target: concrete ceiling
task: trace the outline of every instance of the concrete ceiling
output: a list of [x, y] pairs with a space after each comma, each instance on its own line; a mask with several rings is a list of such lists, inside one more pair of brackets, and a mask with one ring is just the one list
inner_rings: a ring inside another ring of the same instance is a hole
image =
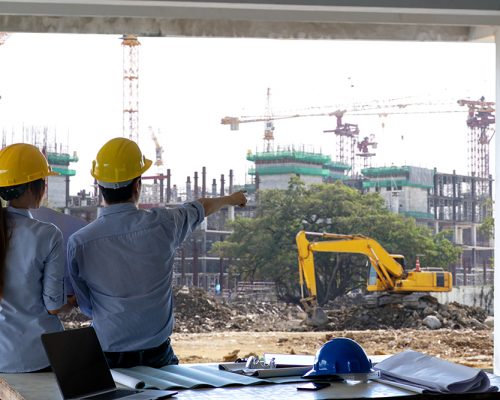
[[254, 0], [227, 1], [199, 0], [186, 1], [136, 0], [1, 0], [0, 5], [0, 31], [15, 32], [124, 34], [131, 33], [141, 36], [249, 37], [270, 38], [390, 40], [443, 41], [478, 41], [491, 40], [500, 22], [500, 3], [496, 1], [437, 0], [433, 1], [363, 0], [276, 0], [272, 1]]

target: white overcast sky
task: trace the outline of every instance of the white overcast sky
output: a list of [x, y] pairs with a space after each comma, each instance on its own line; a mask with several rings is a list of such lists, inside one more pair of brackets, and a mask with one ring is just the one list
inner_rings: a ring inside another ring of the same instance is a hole
[[[425, 102], [429, 104], [419, 110], [461, 109], [456, 105], [442, 106], [438, 104], [464, 98], [494, 100], [495, 58], [493, 43], [443, 43], [377, 42], [185, 38], [140, 38], [140, 145], [148, 157], [154, 160], [154, 145], [147, 128], [151, 126], [160, 133], [159, 139], [165, 150], [163, 156], [166, 167], [171, 169], [173, 182], [183, 187], [187, 177], [207, 166], [208, 183], [233, 169], [236, 184], [248, 183], [247, 169], [252, 166], [246, 159], [247, 149], [262, 151], [263, 123], [242, 124], [237, 132], [219, 123], [223, 116], [264, 115], [267, 87], [271, 88], [272, 111], [281, 115], [292, 110], [302, 112], [314, 111], [317, 107], [342, 104], [348, 109], [353, 102], [368, 104], [393, 98], [404, 98], [407, 103]], [[101, 145], [110, 138], [122, 135], [122, 46], [118, 35], [13, 34], [0, 49], [0, 129], [7, 131], [7, 144], [12, 143], [12, 132], [23, 126], [49, 127], [49, 140], [60, 142], [79, 155], [80, 161], [72, 166], [78, 172], [71, 185], [71, 193], [90, 188], [92, 181], [89, 172], [91, 162]], [[436, 168], [441, 172], [467, 173], [466, 107], [463, 112], [395, 115], [388, 115], [383, 130], [380, 116], [345, 115], [344, 122], [359, 124], [361, 138], [374, 133], [378, 146], [372, 166], [407, 165]], [[275, 145], [294, 145], [335, 157], [334, 138], [322, 130], [334, 128], [336, 122], [332, 116], [275, 121]], [[490, 169], [494, 171], [493, 159]]]

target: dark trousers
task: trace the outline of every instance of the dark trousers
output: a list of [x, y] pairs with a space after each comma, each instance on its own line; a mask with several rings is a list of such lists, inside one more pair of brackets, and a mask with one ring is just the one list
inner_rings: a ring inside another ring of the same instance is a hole
[[30, 372], [33, 373], [50, 372], [52, 372], [52, 370], [51, 366], [49, 366], [42, 369], [33, 371]]
[[155, 368], [159, 368], [168, 365], [176, 365], [180, 362], [174, 353], [170, 343], [170, 337], [166, 341], [157, 347], [143, 350], [120, 352], [104, 352], [107, 361], [110, 368], [130, 368], [136, 366], [149, 366]]

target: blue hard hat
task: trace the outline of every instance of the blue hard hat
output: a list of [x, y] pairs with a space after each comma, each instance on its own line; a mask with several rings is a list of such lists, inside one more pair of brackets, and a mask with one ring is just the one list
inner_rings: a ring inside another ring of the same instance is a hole
[[367, 374], [371, 372], [372, 364], [362, 347], [354, 340], [347, 338], [334, 338], [326, 343], [317, 351], [313, 368], [303, 376], [308, 378], [347, 374]]

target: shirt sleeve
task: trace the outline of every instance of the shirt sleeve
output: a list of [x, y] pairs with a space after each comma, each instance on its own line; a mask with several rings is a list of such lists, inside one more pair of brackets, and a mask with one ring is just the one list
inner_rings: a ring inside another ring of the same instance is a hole
[[92, 310], [90, 298], [90, 292], [88, 287], [85, 281], [81, 278], [78, 261], [76, 253], [77, 248], [70, 236], [67, 247], [67, 259], [69, 276], [71, 284], [77, 299], [78, 305], [81, 311], [87, 316], [92, 317]]
[[197, 201], [186, 203], [179, 207], [175, 209], [174, 217], [176, 229], [175, 246], [178, 247], [195, 228], [202, 223], [205, 217], [204, 209], [201, 203]]
[[61, 233], [58, 229], [54, 227], [52, 238], [50, 242], [50, 252], [44, 261], [43, 282], [43, 298], [44, 304], [47, 310], [56, 310], [60, 308], [65, 304], [64, 285], [64, 277], [65, 261], [63, 243], [63, 238]]

